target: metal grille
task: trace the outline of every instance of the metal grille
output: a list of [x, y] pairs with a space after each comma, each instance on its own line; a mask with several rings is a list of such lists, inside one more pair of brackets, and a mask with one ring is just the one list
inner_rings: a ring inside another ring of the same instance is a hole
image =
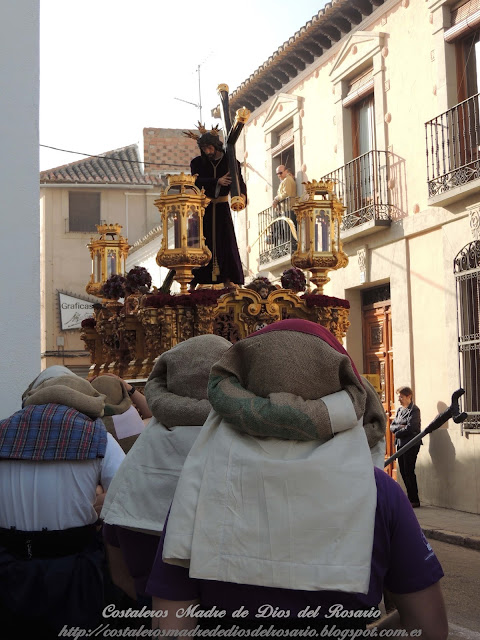
[[391, 220], [394, 212], [395, 207], [389, 202], [388, 175], [388, 152], [374, 150], [358, 157], [337, 170], [326, 175], [321, 179], [334, 181], [336, 195], [341, 198], [346, 209], [342, 223], [342, 230], [349, 230], [370, 221], [381, 220]]
[[379, 302], [389, 301], [391, 297], [390, 288], [390, 283], [377, 287], [364, 290], [362, 290], [361, 294], [362, 302], [362, 306], [367, 306]]
[[458, 336], [459, 364], [460, 369], [461, 385], [466, 391], [463, 399], [464, 409], [468, 415], [467, 419], [463, 424], [463, 428], [480, 429], [480, 290], [480, 242], [475, 241], [463, 248], [456, 257], [454, 261], [454, 270], [456, 281]]
[[427, 178], [429, 197], [441, 194], [480, 178], [479, 131], [479, 93], [471, 97], [426, 123]]
[[277, 219], [281, 216], [285, 216], [296, 222], [295, 214], [291, 208], [291, 198], [287, 198], [279, 204], [279, 207], [275, 208], [271, 207], [259, 213], [259, 218], [258, 222], [260, 235], [259, 242], [259, 261], [261, 266], [286, 256], [290, 256], [296, 250], [297, 244], [286, 221]]

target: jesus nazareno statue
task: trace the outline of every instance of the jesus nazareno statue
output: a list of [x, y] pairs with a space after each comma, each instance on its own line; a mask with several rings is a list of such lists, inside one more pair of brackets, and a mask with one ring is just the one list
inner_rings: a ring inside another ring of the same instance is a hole
[[[228, 197], [231, 188], [232, 180], [227, 157], [216, 129], [211, 132], [205, 132], [197, 140], [201, 154], [191, 161], [191, 173], [197, 175], [195, 184], [200, 188], [204, 187], [207, 197], [212, 200], [205, 211], [203, 222], [203, 228], [206, 244], [212, 253], [212, 259], [208, 264], [193, 271], [194, 277], [190, 285], [224, 283], [227, 288], [233, 284], [240, 285], [244, 283], [243, 271], [235, 235]], [[237, 160], [241, 194], [246, 198], [246, 187], [240, 172], [240, 166]]]
[[233, 225], [229, 202], [229, 195], [231, 199], [231, 207], [236, 211], [244, 209], [246, 204], [246, 187], [241, 172], [240, 165], [235, 156], [235, 144], [250, 114], [248, 110], [244, 108], [237, 111], [235, 122], [231, 125], [228, 92], [228, 86], [222, 83], [217, 89], [219, 95], [225, 143], [220, 140], [218, 125], [209, 131], [199, 122], [198, 128], [200, 135], [190, 132], [184, 132], [187, 136], [196, 139], [201, 154], [191, 161], [191, 173], [196, 176], [196, 187], [204, 188], [207, 196], [211, 201], [205, 211], [203, 226], [206, 244], [212, 253], [212, 260], [206, 265], [194, 270], [194, 276], [191, 282], [191, 290], [198, 284], [214, 284], [223, 282], [227, 288], [233, 284], [240, 285], [244, 283], [244, 276]]

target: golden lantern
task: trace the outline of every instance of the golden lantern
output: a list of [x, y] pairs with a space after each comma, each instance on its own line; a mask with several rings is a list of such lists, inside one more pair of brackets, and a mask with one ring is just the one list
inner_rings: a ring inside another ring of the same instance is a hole
[[203, 266], [208, 263], [212, 256], [211, 252], [205, 244], [205, 239], [203, 235], [203, 219], [206, 208], [211, 200], [206, 197], [204, 191], [195, 186], [195, 176], [187, 175], [183, 173], [176, 175], [168, 175], [168, 187], [162, 191], [160, 196], [154, 203], [161, 213], [163, 235], [161, 248], [157, 255], [156, 261], [159, 265], [175, 270], [175, 279], [180, 283], [181, 293], [186, 293], [188, 285], [192, 279], [192, 269]]
[[90, 243], [87, 245], [90, 251], [92, 262], [92, 271], [89, 282], [86, 287], [87, 293], [94, 295], [98, 297], [102, 297], [101, 288], [109, 277], [114, 274], [125, 275], [125, 264], [129, 249], [128, 240], [122, 237], [120, 233], [122, 226], [117, 223], [114, 224], [109, 224], [95, 225], [101, 238], [95, 239], [92, 237]]
[[348, 257], [343, 251], [340, 235], [340, 228], [344, 206], [334, 193], [334, 185], [333, 181], [313, 181], [304, 183], [305, 192], [292, 207], [296, 214], [297, 221], [298, 243], [297, 249], [292, 256], [292, 264], [298, 268], [311, 271], [311, 280], [317, 286], [316, 293], [322, 294], [324, 285], [329, 281], [328, 272], [344, 267], [348, 264]]

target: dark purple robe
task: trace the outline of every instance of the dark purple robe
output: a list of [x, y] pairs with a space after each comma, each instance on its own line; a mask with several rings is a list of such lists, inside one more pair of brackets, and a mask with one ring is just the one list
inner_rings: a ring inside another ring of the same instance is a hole
[[[193, 270], [193, 277], [192, 284], [218, 284], [230, 280], [233, 284], [244, 284], [244, 276], [236, 239], [230, 208], [228, 202], [215, 203], [211, 202], [206, 209], [203, 221], [203, 230], [206, 244], [212, 252], [213, 257], [207, 265]], [[212, 162], [202, 154], [191, 161], [191, 174], [198, 174], [196, 181], [196, 186], [205, 189], [206, 196], [213, 200], [229, 194], [230, 187], [217, 185], [218, 180], [228, 172], [228, 162], [225, 154], [218, 162]], [[214, 281], [212, 275], [213, 261], [216, 256], [220, 272]], [[244, 182], [238, 165], [241, 192], [246, 198], [246, 186]], [[213, 225], [215, 221], [215, 234], [213, 234]]]

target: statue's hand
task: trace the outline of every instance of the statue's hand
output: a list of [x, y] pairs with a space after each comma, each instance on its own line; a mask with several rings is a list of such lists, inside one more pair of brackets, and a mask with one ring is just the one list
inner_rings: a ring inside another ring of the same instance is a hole
[[218, 179], [218, 183], [222, 186], [228, 186], [230, 185], [232, 181], [230, 176], [230, 172], [227, 172], [225, 175]]

